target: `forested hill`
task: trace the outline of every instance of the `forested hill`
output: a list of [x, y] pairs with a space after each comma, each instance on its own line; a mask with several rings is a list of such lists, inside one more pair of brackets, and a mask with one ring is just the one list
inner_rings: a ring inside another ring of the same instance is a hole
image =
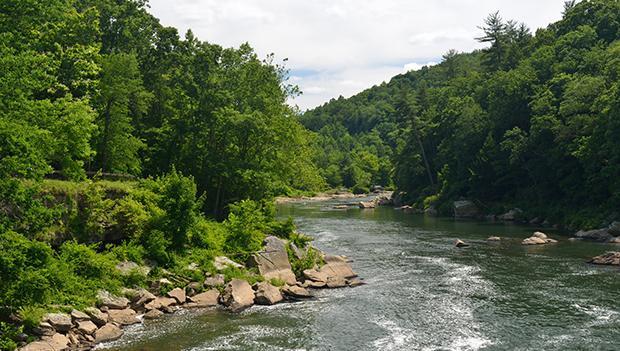
[[53, 171], [66, 179], [83, 180], [85, 172], [124, 173], [139, 177], [163, 175], [173, 167], [195, 178], [199, 193], [207, 193], [205, 209], [217, 214], [230, 203], [247, 198], [259, 200], [296, 189], [308, 190], [319, 189], [324, 184], [311, 163], [307, 132], [295, 119], [293, 111], [285, 101], [297, 90], [286, 83], [287, 71], [270, 57], [261, 60], [247, 43], [238, 48], [223, 48], [216, 44], [200, 41], [189, 30], [182, 38], [175, 28], [162, 26], [149, 12], [147, 0], [3, 0], [0, 4], [0, 168], [0, 177], [39, 179]]
[[372, 184], [393, 185], [406, 194], [408, 200], [424, 207], [435, 206], [446, 213], [454, 199], [471, 198], [490, 211], [516, 205], [535, 215], [543, 215], [573, 226], [599, 224], [617, 213], [620, 199], [620, 2], [616, 0], [592, 0], [579, 2], [566, 2], [563, 19], [533, 33], [519, 22], [503, 20], [498, 13], [490, 15], [481, 26], [480, 42], [488, 43], [487, 49], [468, 54], [449, 51], [439, 65], [394, 77], [389, 83], [374, 87], [349, 99], [339, 98], [301, 116], [302, 123], [319, 134], [317, 142], [322, 151], [316, 159], [331, 186], [343, 185], [363, 190]]

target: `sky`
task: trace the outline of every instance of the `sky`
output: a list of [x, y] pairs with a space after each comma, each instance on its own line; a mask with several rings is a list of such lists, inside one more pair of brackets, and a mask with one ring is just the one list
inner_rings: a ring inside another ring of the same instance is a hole
[[287, 59], [285, 65], [290, 71], [289, 82], [299, 86], [304, 93], [290, 102], [303, 110], [315, 107], [340, 96], [348, 97], [385, 81], [398, 74], [440, 62], [442, 55], [451, 49], [467, 52], [484, 47], [474, 39], [482, 34], [479, 28], [487, 14], [499, 11], [503, 18], [525, 22], [533, 31], [560, 19], [564, 0], [306, 0], [150, 0], [150, 12], [159, 19], [163, 25], [176, 27], [182, 35], [190, 28], [200, 40], [228, 47], [236, 47], [247, 41], [262, 58], [273, 52], [279, 61]]

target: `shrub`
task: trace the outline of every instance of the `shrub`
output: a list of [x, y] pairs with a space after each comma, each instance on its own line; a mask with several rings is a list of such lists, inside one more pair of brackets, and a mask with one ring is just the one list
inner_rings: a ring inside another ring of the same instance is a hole
[[152, 230], [148, 233], [143, 234], [141, 241], [147, 253], [147, 257], [163, 265], [167, 265], [171, 263], [171, 255], [168, 254], [168, 248], [170, 245], [170, 241], [166, 237], [162, 231], [158, 230]]
[[190, 241], [193, 247], [208, 249], [217, 252], [221, 252], [224, 246], [227, 234], [226, 228], [223, 224], [207, 220], [201, 217], [200, 217], [190, 231]]
[[246, 258], [251, 253], [258, 251], [262, 248], [262, 243], [265, 237], [266, 221], [265, 215], [258, 203], [250, 200], [244, 200], [238, 203], [230, 205], [230, 213], [225, 223], [229, 233], [225, 243], [226, 252], [245, 254]]

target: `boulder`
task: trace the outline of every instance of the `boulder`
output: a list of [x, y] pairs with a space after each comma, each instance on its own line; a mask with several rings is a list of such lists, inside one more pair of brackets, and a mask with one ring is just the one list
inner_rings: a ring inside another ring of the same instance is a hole
[[531, 237], [527, 238], [522, 241], [522, 245], [537, 245], [546, 244], [545, 240], [535, 237]]
[[71, 317], [69, 315], [62, 313], [47, 313], [41, 320], [50, 324], [56, 331], [61, 332], [68, 332], [73, 326]]
[[544, 233], [540, 232], [536, 232], [531, 236], [534, 237], [539, 238], [544, 240], [548, 239], [548, 236]]
[[204, 282], [204, 286], [211, 288], [221, 286], [225, 284], [225, 279], [224, 275], [220, 274], [218, 274], [213, 277], [207, 277]]
[[298, 248], [293, 242], [290, 242], [289, 245], [294, 254], [297, 259], [302, 259], [307, 256], [309, 246], [307, 244], [306, 248], [302, 249]]
[[144, 306], [146, 310], [161, 309], [174, 305], [176, 303], [176, 299], [172, 298], [164, 297], [158, 297], [152, 301], [148, 303]]
[[282, 288], [282, 291], [286, 296], [297, 299], [311, 298], [312, 296], [308, 290], [302, 287], [295, 285], [292, 286], [286, 285]]
[[111, 323], [109, 323], [98, 329], [95, 333], [95, 343], [99, 343], [117, 340], [122, 336], [124, 332], [117, 326]]
[[73, 309], [70, 314], [73, 321], [80, 321], [89, 320], [91, 319], [89, 315], [83, 312]]
[[616, 244], [620, 244], [620, 237], [617, 237], [609, 241], [609, 243]]
[[122, 325], [128, 325], [140, 323], [140, 321], [137, 317], [136, 312], [132, 309], [128, 308], [121, 310], [111, 310], [108, 312], [109, 316], [109, 322], [116, 323]]
[[471, 246], [470, 245], [466, 243], [459, 239], [456, 239], [454, 243], [455, 247], [459, 248], [463, 248]]
[[175, 299], [177, 304], [181, 304], [185, 303], [186, 299], [186, 294], [184, 289], [179, 288], [175, 288], [167, 293], [167, 296], [171, 298]]
[[136, 310], [142, 310], [146, 304], [156, 299], [156, 296], [150, 292], [145, 289], [139, 289], [132, 300], [131, 307]]
[[259, 305], [273, 305], [282, 301], [283, 299], [282, 294], [278, 288], [274, 286], [267, 282], [261, 282], [257, 284], [254, 302]]
[[55, 335], [56, 331], [52, 325], [46, 322], [41, 322], [37, 327], [33, 328], [33, 334], [34, 334], [38, 336], [50, 336]]
[[611, 265], [620, 266], [620, 252], [607, 252], [607, 253], [597, 256], [591, 259], [589, 262], [590, 263], [598, 265]]
[[191, 301], [193, 307], [206, 307], [215, 306], [218, 304], [218, 300], [220, 295], [219, 291], [215, 289], [212, 289], [207, 291], [193, 296], [188, 299]]
[[257, 267], [259, 272], [267, 281], [275, 278], [283, 281], [288, 284], [295, 284], [296, 280], [295, 274], [293, 272], [288, 257], [288, 253], [286, 248], [286, 244], [283, 240], [273, 236], [268, 236], [263, 243], [264, 247], [262, 251], [252, 255], [247, 264], [252, 267]]
[[516, 208], [512, 209], [507, 212], [503, 214], [498, 216], [498, 219], [502, 221], [514, 221], [524, 212], [520, 209]]
[[82, 333], [82, 334], [91, 335], [98, 329], [96, 325], [92, 322], [92, 321], [88, 320], [86, 321], [82, 321], [78, 322], [78, 326], [77, 327], [78, 331]]
[[104, 325], [108, 322], [108, 317], [107, 313], [105, 313], [94, 307], [89, 307], [84, 310], [85, 312], [96, 325], [100, 327]]
[[161, 278], [160, 280], [154, 281], [151, 282], [150, 287], [151, 291], [160, 291], [165, 287], [174, 285], [171, 281], [165, 278]]
[[467, 200], [462, 200], [458, 201], [455, 201], [453, 205], [454, 207], [454, 216], [457, 218], [476, 218], [479, 214], [479, 210], [475, 204], [471, 201]]
[[358, 207], [361, 209], [372, 209], [376, 208], [376, 202], [372, 201], [367, 201], [369, 202], [359, 202]]
[[229, 267], [238, 268], [240, 269], [245, 267], [243, 265], [239, 264], [224, 256], [216, 256], [214, 260], [214, 264], [215, 268], [219, 271], [221, 271]]
[[123, 309], [127, 308], [129, 304], [129, 300], [127, 298], [115, 296], [108, 292], [104, 290], [100, 290], [97, 295], [98, 307], [104, 306], [110, 309]]
[[327, 281], [326, 282], [326, 286], [329, 288], [339, 288], [347, 286], [347, 281], [344, 277], [338, 276], [334, 276], [336, 277], [328, 277]]
[[254, 301], [254, 291], [247, 281], [239, 279], [234, 279], [228, 283], [225, 288], [221, 298], [224, 305], [234, 312], [238, 312], [253, 305]]
[[70, 341], [67, 337], [59, 333], [53, 334], [55, 335], [45, 337], [41, 340], [29, 344], [20, 349], [20, 351], [57, 351], [68, 350]]
[[612, 235], [616, 236], [620, 236], [620, 221], [613, 221], [608, 228], [608, 232]]
[[307, 288], [312, 288], [316, 289], [325, 288], [327, 287], [327, 283], [325, 282], [319, 282], [310, 280], [306, 280], [302, 285], [302, 287]]
[[501, 238], [497, 236], [492, 236], [488, 238], [487, 237], [487, 241], [492, 242], [496, 242], [501, 241]]
[[317, 270], [313, 269], [308, 269], [303, 271], [304, 276], [306, 280], [310, 280], [314, 282], [326, 283], [329, 277], [329, 275], [325, 272], [321, 272]]
[[357, 277], [357, 274], [353, 272], [351, 266], [346, 259], [341, 256], [329, 255], [324, 256], [325, 265], [324, 265], [318, 269], [319, 272], [324, 273], [329, 277], [341, 277], [345, 279]]
[[144, 314], [143, 318], [147, 320], [157, 319], [157, 318], [161, 317], [164, 313], [156, 309], [153, 309]]
[[602, 228], [604, 229], [599, 229], [587, 231], [580, 231], [575, 234], [575, 237], [585, 240], [599, 242], [607, 242], [614, 239], [614, 236], [610, 233], [608, 228]]
[[540, 245], [553, 243], [557, 243], [558, 241], [554, 239], [549, 238], [545, 233], [539, 232], [535, 232], [531, 237], [527, 238], [522, 241], [522, 245]]

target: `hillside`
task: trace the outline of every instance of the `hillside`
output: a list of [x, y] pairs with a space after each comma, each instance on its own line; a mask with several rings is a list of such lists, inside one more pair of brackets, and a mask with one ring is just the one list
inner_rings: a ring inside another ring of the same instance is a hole
[[615, 216], [620, 200], [620, 161], [620, 111], [619, 78], [620, 70], [620, 2], [613, 0], [594, 0], [581, 2], [567, 2], [562, 20], [532, 34], [528, 28], [514, 21], [504, 21], [499, 14], [491, 14], [484, 22], [479, 40], [490, 45], [485, 50], [467, 54], [449, 51], [439, 65], [394, 77], [389, 83], [376, 86], [348, 99], [334, 100], [303, 115], [300, 120], [308, 128], [318, 133], [319, 154], [316, 161], [331, 186], [345, 185], [363, 190], [374, 184], [392, 185], [405, 194], [406, 201], [424, 208], [434, 206], [444, 213], [450, 212], [452, 201], [461, 198], [473, 199], [485, 210], [496, 213], [512, 207], [522, 207], [530, 217], [550, 218], [571, 227], [597, 226]]

